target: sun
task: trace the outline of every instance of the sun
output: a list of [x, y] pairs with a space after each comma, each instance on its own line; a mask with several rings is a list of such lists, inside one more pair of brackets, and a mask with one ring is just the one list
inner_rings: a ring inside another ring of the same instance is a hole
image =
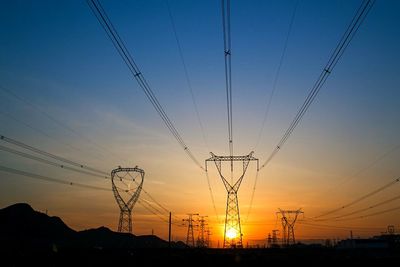
[[237, 237], [237, 232], [234, 228], [230, 228], [226, 233], [227, 238], [232, 239], [233, 239]]

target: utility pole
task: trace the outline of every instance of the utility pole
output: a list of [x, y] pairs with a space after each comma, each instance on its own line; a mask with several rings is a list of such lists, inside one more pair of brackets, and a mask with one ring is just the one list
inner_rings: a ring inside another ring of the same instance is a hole
[[113, 193], [117, 203], [120, 209], [120, 214], [118, 226], [118, 232], [125, 232], [132, 233], [132, 210], [139, 197], [143, 185], [145, 172], [143, 170], [138, 168], [137, 166], [133, 168], [121, 168], [120, 166], [116, 169], [112, 170], [111, 174], [112, 188]]
[[[239, 208], [238, 197], [238, 191], [248, 167], [250, 161], [257, 161], [257, 171], [259, 170], [258, 159], [253, 157], [253, 151], [249, 154], [244, 156], [218, 156], [212, 153], [210, 158], [205, 160], [206, 170], [207, 172], [207, 163], [211, 161], [215, 163], [218, 172], [227, 192], [226, 214], [225, 219], [224, 239], [223, 246], [225, 248], [243, 248], [242, 239], [242, 233], [241, 228]], [[240, 177], [234, 181], [233, 178], [233, 162], [242, 162], [242, 170], [240, 173]], [[231, 170], [230, 174], [231, 178], [229, 182], [224, 175], [222, 171], [222, 162], [226, 162], [230, 163]]]
[[171, 227], [172, 223], [171, 216], [171, 212], [169, 212], [169, 240], [168, 238], [169, 242], [169, 247], [171, 247]]
[[200, 214], [196, 213], [197, 214], [192, 213], [190, 214], [188, 214], [188, 218], [187, 219], [183, 219], [183, 221], [188, 223], [188, 228], [186, 241], [186, 245], [191, 246], [189, 247], [194, 247], [195, 245], [194, 239], [193, 224], [193, 220], [194, 222], [193, 216], [197, 216]]

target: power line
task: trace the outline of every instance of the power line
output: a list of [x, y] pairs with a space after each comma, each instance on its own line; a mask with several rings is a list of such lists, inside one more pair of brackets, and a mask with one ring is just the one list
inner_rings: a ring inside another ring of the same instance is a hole
[[93, 13], [96, 17], [104, 30], [107, 34], [119, 54], [129, 69], [135, 79], [155, 109], [158, 114], [161, 118], [166, 126], [190, 159], [200, 168], [204, 170], [203, 166], [199, 162], [194, 156], [189, 148], [186, 144], [177, 130], [161, 105], [135, 62], [129, 52], [113, 25], [111, 21], [107, 15], [101, 4], [98, 0], [86, 0]]
[[233, 122], [232, 113], [232, 88], [231, 65], [231, 36], [230, 31], [231, 33], [230, 20], [230, 0], [221, 0], [222, 9], [223, 31], [224, 48], [225, 70], [225, 75], [226, 93], [227, 103], [228, 125], [228, 130], [229, 146], [230, 156], [233, 157], [233, 133], [232, 120]]
[[[158, 218], [160, 213], [163, 217], [164, 216], [168, 217], [170, 215], [166, 215], [169, 214], [170, 210], [168, 209], [159, 202], [149, 193], [142, 187], [141, 191], [143, 191], [152, 201], [152, 202], [147, 200], [142, 197], [139, 198], [144, 201], [146, 202], [140, 203], [139, 201], [140, 204], [148, 210], [150, 209], [143, 204], [145, 203], [153, 209], [153, 211], [152, 213], [158, 216]], [[132, 194], [128, 191], [124, 189], [117, 187], [119, 189], [124, 191], [128, 194], [132, 196]], [[166, 212], [164, 213], [158, 209], [159, 208], [153, 206], [153, 202], [154, 203], [160, 208]], [[131, 175], [131, 177], [135, 183], [139, 186], [139, 184]], [[118, 178], [127, 180], [129, 180], [124, 177], [117, 176], [119, 177]], [[172, 215], [178, 220], [181, 220], [176, 215]], [[158, 212], [159, 214], [158, 214], [155, 214], [154, 211]], [[126, 187], [127, 185], [127, 184], [123, 182]]]
[[[35, 179], [42, 180], [50, 182], [57, 183], [65, 185], [75, 186], [85, 188], [96, 190], [105, 191], [110, 191], [112, 190], [106, 188], [89, 185], [81, 183], [73, 182], [65, 180], [53, 178], [46, 176], [41, 175], [14, 169], [3, 166], [0, 165], [0, 171], [18, 175], [27, 177]], [[168, 220], [165, 219], [161, 217], [156, 213], [149, 208], [144, 205], [143, 204], [140, 200], [137, 201], [149, 211], [159, 217], [163, 221], [168, 223]]]
[[[74, 185], [87, 188], [99, 190], [111, 191], [108, 189], [95, 186], [58, 179], [14, 169], [3, 166], [0, 166], [0, 171], [21, 175], [33, 178], [67, 185]], [[58, 167], [69, 170], [96, 177], [110, 179], [110, 176], [102, 176], [97, 174], [74, 168], [60, 164], [29, 154], [19, 151], [0, 145], [0, 150], [33, 160], [46, 164], [53, 166]], [[4, 140], [5, 141], [19, 146], [28, 149], [32, 151], [76, 166], [98, 172], [103, 173], [103, 172], [80, 164], [57, 156], [41, 150], [34, 148], [15, 140], [8, 138], [4, 136], [0, 136], [0, 140]], [[170, 212], [166, 208], [157, 201], [146, 191], [142, 189], [156, 204], [167, 212]], [[149, 201], [145, 200], [148, 204], [150, 206], [161, 213], [158, 209], [151, 205]], [[119, 177], [122, 179], [127, 179], [124, 177]], [[119, 188], [121, 190], [126, 191], [126, 190]], [[130, 195], [129, 191], [126, 192]]]
[[332, 72], [334, 68], [340, 59], [353, 38], [374, 4], [374, 0], [367, 0], [362, 2], [360, 6], [348, 27], [325, 66], [316, 82], [309, 93], [306, 99], [300, 108], [298, 112], [286, 131], [270, 155], [261, 167], [260, 169], [264, 168], [274, 157], [280, 150], [286, 142], [293, 132], [316, 97], [322, 87], [325, 83], [328, 77]]
[[[153, 209], [153, 211], [155, 211], [159, 213], [157, 216], [160, 214], [163, 216], [169, 217], [170, 216], [166, 214], [169, 214], [170, 210], [168, 209], [159, 202], [149, 193], [142, 187], [141, 191], [143, 191], [152, 201], [152, 202], [141, 197], [139, 198], [146, 202], [140, 203], [140, 204], [146, 208], [144, 203], [145, 203]], [[117, 187], [118, 189], [123, 191], [132, 196], [132, 193], [128, 190], [122, 189], [124, 188]], [[135, 177], [137, 176], [133, 177], [128, 173], [125, 175], [130, 175], [132, 179], [136, 184], [136, 185], [140, 186], [138, 182], [136, 181]], [[124, 177], [126, 176], [120, 177], [122, 176], [118, 176], [118, 178], [129, 181], [127, 180], [130, 180]], [[172, 215], [178, 220], [181, 220], [176, 215]], [[155, 203], [159, 208], [153, 206], [153, 203]], [[122, 183], [126, 186], [127, 186], [127, 184], [121, 180]], [[166, 212], [164, 213], [159, 209], [160, 207], [163, 210]]]
[[[165, 215], [168, 214], [169, 214], [170, 210], [168, 209], [154, 198], [153, 196], [142, 188], [142, 190], [152, 201], [154, 203], [159, 207], [167, 213], [165, 214], [163, 214], [168, 217], [170, 215]], [[152, 205], [153, 204], [149, 201], [144, 199], [144, 201], [145, 201], [150, 205]], [[155, 209], [161, 213], [158, 208], [154, 207], [154, 209]], [[172, 215], [175, 217], [179, 219], [176, 215]], [[136, 180], [135, 183], [137, 183]]]
[[82, 174], [84, 174], [100, 178], [110, 179], [109, 178], [108, 176], [104, 176], [97, 174], [74, 168], [60, 164], [41, 158], [19, 151], [0, 145], [0, 150], [29, 159], [37, 161], [46, 164], [68, 170], [78, 172]]
[[[200, 117], [197, 104], [189, 76], [187, 67], [184, 58], [181, 45], [178, 36], [172, 12], [168, 0], [166, 0], [167, 7], [172, 27], [177, 45], [180, 57], [183, 67], [187, 84], [191, 95], [193, 104], [196, 114], [197, 118], [202, 134], [203, 139], [206, 146], [208, 149], [208, 144], [204, 128], [201, 120]], [[206, 170], [206, 176], [213, 207], [218, 220], [218, 215], [215, 204], [214, 197], [209, 178], [208, 173]]]
[[[74, 162], [44, 151], [38, 149], [30, 146], [23, 143], [10, 138], [4, 136], [0, 136], [0, 140], [3, 140], [10, 143], [29, 150], [42, 155], [48, 157], [82, 168], [78, 169], [74, 168], [64, 165], [60, 164], [29, 154], [19, 151], [0, 145], [0, 150], [33, 160], [46, 164], [53, 166], [58, 167], [65, 169], [100, 178], [110, 179], [108, 173]], [[91, 186], [78, 183], [74, 183], [62, 180], [51, 178], [30, 173], [16, 170], [7, 167], [3, 167], [3, 171], [11, 172], [17, 174], [48, 181], [71, 185], [83, 186], [87, 188], [92, 188]], [[146, 191], [142, 187], [142, 190], [156, 204], [167, 212], [170, 212], [162, 205], [152, 196]], [[86, 171], [82, 169], [87, 169], [96, 173], [93, 173]], [[104, 176], [98, 174], [97, 173], [108, 175]], [[123, 177], [119, 177], [122, 179], [128, 179]]]
[[[138, 201], [144, 208], [154, 215], [155, 215], [161, 220], [164, 222], [169, 223], [169, 211], [167, 215], [163, 213], [158, 209], [151, 204], [151, 202], [143, 198], [140, 198]], [[172, 221], [172, 224], [177, 226], [181, 226], [180, 223], [181, 220], [175, 215], [177, 221]]]
[[4, 141], [8, 143], [12, 144], [25, 149], [44, 156], [55, 159], [62, 162], [84, 169], [97, 173], [105, 175], [109, 175], [108, 173], [88, 166], [75, 162], [59, 156], [50, 153], [31, 146], [11, 138], [5, 137], [7, 136], [0, 135], [0, 140]]
[[[50, 135], [44, 131], [39, 128], [34, 126], [19, 119], [14, 116], [8, 112], [2, 111], [0, 111], [0, 114], [11, 119], [20, 124], [32, 130], [37, 132], [46, 137], [52, 140], [58, 144], [63, 144], [63, 145], [68, 147], [71, 149], [78, 151], [82, 153], [84, 151], [77, 147], [65, 142], [61, 139], [55, 138], [56, 137]], [[97, 159], [101, 159], [97, 153], [92, 153], [92, 156], [96, 157]]]
[[46, 176], [41, 175], [23, 171], [10, 168], [4, 166], [0, 166], [0, 171], [6, 172], [8, 173], [15, 174], [35, 179], [62, 184], [67, 185], [80, 187], [97, 190], [104, 191], [110, 191], [112, 190], [106, 188], [89, 185], [81, 183], [73, 182], [65, 180], [57, 179]]
[[181, 45], [176, 28], [175, 23], [171, 9], [168, 0], [165, 1], [167, 6], [168, 12], [172, 27], [174, 35], [177, 45], [180, 58], [183, 67], [186, 80], [192, 100], [196, 115], [200, 128], [202, 134], [203, 140], [207, 148], [208, 148], [208, 144], [205, 132], [202, 121], [201, 120], [196, 99], [193, 91], [192, 84], [190, 79], [189, 74], [185, 61]]
[[[158, 211], [159, 213], [163, 214], [163, 215], [168, 217], [170, 215], [165, 215], [170, 213], [169, 212], [172, 210], [166, 208], [166, 207], [159, 202], [149, 193], [142, 187], [142, 191], [153, 201], [151, 202], [147, 200], [142, 197], [142, 198], [147, 204], [152, 206], [153, 209]], [[165, 211], [166, 214], [165, 214], [162, 212], [157, 208], [152, 205], [152, 203], [154, 203], [160, 208]], [[176, 219], [180, 220], [181, 219], [176, 216], [177, 215], [173, 215]], [[139, 185], [135, 179], [134, 178], [134, 182], [138, 185]]]
[[162, 211], [156, 207], [154, 206], [152, 202], [146, 199], [142, 198], [140, 199], [144, 201], [145, 201], [147, 205], [148, 205], [154, 210], [160, 214], [162, 214], [162, 215], [167, 217], [169, 216]]
[[[112, 190], [106, 188], [89, 185], [81, 183], [73, 182], [65, 180], [53, 178], [46, 176], [41, 175], [14, 169], [3, 166], [0, 165], [0, 171], [18, 175], [27, 177], [40, 180], [67, 185], [80, 187], [90, 189], [102, 191], [110, 191]], [[163, 218], [153, 211], [148, 207], [146, 207], [139, 199], [138, 201], [144, 208], [158, 217], [165, 222], [168, 223], [168, 220], [167, 220]]]
[[[168, 215], [164, 214], [158, 209], [151, 204], [151, 202], [147, 200], [142, 197], [141, 196], [138, 200], [138, 203], [144, 208], [152, 214], [156, 216], [161, 220], [166, 223], [169, 223], [169, 220], [167, 219]], [[172, 224], [179, 226], [180, 226], [178, 223], [174, 222]], [[130, 193], [127, 194], [131, 195]], [[165, 217], [165, 218], [163, 217], [164, 215]], [[169, 211], [168, 212], [169, 214]]]
[[148, 211], [159, 218], [161, 220], [166, 223], [168, 223], [168, 220], [167, 219], [162, 217], [157, 213], [153, 210], [144, 204], [144, 202], [143, 202], [139, 199], [138, 198], [138, 203]]
[[349, 176], [347, 179], [343, 179], [339, 184], [323, 193], [322, 195], [325, 196], [329, 193], [334, 189], [338, 187], [342, 186], [347, 183], [359, 176], [361, 174], [375, 166], [378, 163], [384, 159], [391, 154], [400, 149], [400, 144], [399, 144], [394, 147], [393, 147], [386, 151], [377, 158], [370, 162], [365, 166], [356, 171], [353, 175]]
[[171, 210], [169, 210], [162, 205], [156, 200], [146, 191], [142, 188], [142, 191], [156, 204], [167, 213], [171, 212], [169, 211]]
[[[147, 202], [147, 204], [151, 205], [152, 203], [153, 202], [154, 203], [160, 208], [166, 212], [165, 213], [164, 215], [168, 217], [169, 215], [165, 215], [167, 214], [169, 214], [170, 210], [168, 209], [157, 201], [152, 195], [145, 190], [144, 190], [142, 186], [142, 190], [152, 201], [152, 202], [142, 198], [143, 200]], [[162, 214], [163, 214], [159, 209], [155, 207], [153, 207], [154, 209], [158, 211]], [[180, 220], [176, 215], [172, 215], [179, 220]], [[138, 186], [138, 184], [135, 179], [134, 181]]]
[[[161, 211], [157, 208], [153, 206], [152, 202], [142, 197], [141, 196], [140, 200], [145, 201], [141, 203], [143, 207], [147, 208], [146, 207], [147, 204], [148, 206], [148, 207], [154, 211], [153, 214], [158, 216], [159, 218], [168, 223], [169, 223], [169, 214], [170, 211], [166, 214]], [[172, 214], [175, 218], [176, 220], [180, 222], [182, 220], [176, 216]], [[180, 223], [174, 222], [171, 223], [175, 225], [179, 224]], [[168, 219], [166, 219], [160, 216], [164, 216]], [[146, 203], [146, 205], [143, 204]]]
[[255, 145], [253, 151], [255, 151], [261, 139], [261, 137], [267, 121], [272, 100], [275, 92], [277, 88], [277, 85], [279, 78], [281, 70], [286, 53], [287, 48], [289, 39], [292, 29], [293, 24], [299, 1], [300, 0], [297, 0], [290, 20], [289, 26], [284, 45], [282, 53], [279, 62], [278, 66], [273, 83], [271, 92], [268, 99], [263, 119], [261, 128]]
[[304, 226], [308, 226], [312, 228], [326, 228], [331, 229], [348, 230], [367, 231], [378, 231], [382, 229], [380, 228], [376, 228], [362, 227], [344, 226], [338, 226], [321, 224], [307, 223], [308, 222], [299, 221], [298, 223]]
[[205, 171], [206, 176], [208, 185], [208, 190], [209, 188], [210, 195], [212, 202], [213, 208], [216, 215], [217, 221], [219, 221], [219, 217], [216, 206], [213, 192], [211, 186], [210, 179], [208, 173], [208, 171]]
[[84, 135], [78, 132], [61, 121], [57, 119], [44, 110], [40, 108], [40, 107], [24, 98], [21, 97], [12, 91], [0, 85], [0, 89], [20, 101], [30, 106], [45, 117], [60, 127], [65, 129], [79, 137], [83, 139], [87, 142], [91, 144], [99, 149], [104, 151], [123, 161], [126, 161], [117, 155], [90, 139]]
[[247, 214], [246, 218], [246, 222], [247, 221], [251, 212], [254, 198], [256, 187], [258, 179], [259, 174], [259, 170], [257, 170], [254, 184], [252, 189], [251, 200], [250, 198], [250, 203]]
[[344, 218], [337, 221], [345, 221], [350, 220], [363, 219], [369, 217], [375, 216], [387, 213], [395, 211], [400, 210], [400, 206], [399, 206], [397, 207], [396, 207], [380, 211], [373, 213], [368, 214], [356, 217], [346, 218]]
[[340, 207], [327, 212], [321, 214], [312, 218], [316, 219], [328, 215], [329, 215], [337, 212], [354, 205], [355, 204], [360, 202], [367, 198], [368, 198], [390, 187], [394, 185], [400, 181], [400, 177], [399, 177], [381, 187], [366, 194], [344, 205]]
[[355, 211], [338, 216], [332, 218], [317, 220], [315, 221], [333, 220], [335, 220], [350, 216], [356, 214], [361, 213], [368, 210], [373, 209], [380, 206], [385, 205], [392, 202], [400, 199], [400, 195], [395, 197], [394, 197], [380, 202], [376, 204], [369, 206], [365, 208], [359, 209]]

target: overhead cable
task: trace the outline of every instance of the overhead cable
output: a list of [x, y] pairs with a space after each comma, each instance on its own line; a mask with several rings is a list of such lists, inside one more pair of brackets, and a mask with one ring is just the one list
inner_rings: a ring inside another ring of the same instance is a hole
[[328, 215], [335, 213], [344, 209], [352, 206], [370, 197], [379, 193], [400, 182], [400, 177], [399, 177], [380, 187], [356, 199], [340, 207], [321, 214], [312, 218], [316, 219]]
[[391, 198], [380, 202], [376, 204], [368, 206], [368, 207], [360, 209], [338, 216], [330, 218], [315, 220], [316, 221], [330, 221], [339, 219], [343, 218], [356, 214], [361, 213], [380, 206], [385, 205], [389, 203], [393, 202], [400, 199], [400, 196], [396, 196], [396, 197]]
[[174, 35], [177, 45], [180, 58], [183, 68], [185, 76], [185, 77], [188, 87], [192, 100], [198, 123], [199, 124], [203, 139], [203, 140], [207, 148], [208, 144], [206, 135], [205, 131], [200, 115], [198, 108], [197, 102], [194, 94], [192, 84], [190, 79], [188, 70], [183, 53], [181, 43], [178, 36], [177, 30], [175, 25], [175, 21], [168, 0], [166, 0], [166, 4]]
[[231, 53], [232, 55], [231, 46], [231, 37], [230, 14], [230, 0], [221, 0], [222, 9], [223, 31], [224, 48], [225, 70], [225, 80], [226, 94], [227, 104], [228, 126], [228, 136], [230, 156], [233, 157], [233, 128], [232, 124], [233, 120], [232, 115], [233, 117], [232, 110], [232, 87], [231, 64]]
[[24, 143], [11, 138], [7, 137], [3, 135], [0, 135], [0, 140], [14, 145], [24, 149], [29, 150], [33, 152], [47, 157], [52, 158], [65, 163], [84, 169], [97, 173], [105, 175], [110, 175], [107, 172], [90, 167], [85, 165], [53, 154], [37, 148], [31, 146]]
[[270, 155], [266, 160], [261, 166], [260, 169], [264, 168], [274, 157], [282, 148], [295, 129], [298, 125], [308, 109], [325, 83], [328, 77], [332, 72], [334, 68], [340, 59], [353, 38], [374, 4], [374, 0], [364, 0], [361, 4], [355, 15], [341, 39], [337, 45], [333, 53], [325, 66], [316, 82], [310, 91], [307, 97], [297, 113], [295, 117], [274, 149]]
[[292, 29], [296, 12], [298, 6], [299, 0], [297, 0], [290, 20], [288, 31], [286, 35], [284, 46], [283, 45], [283, 50], [281, 55], [276, 73], [274, 78], [270, 95], [269, 95], [265, 109], [264, 117], [263, 118], [261, 128], [255, 145], [253, 151], [255, 151], [261, 139], [261, 137], [267, 121], [273, 97], [277, 88], [278, 81], [280, 76], [281, 70], [285, 57], [289, 39]]
[[9, 173], [23, 176], [35, 179], [42, 180], [50, 182], [79, 187], [96, 190], [105, 191], [111, 191], [111, 190], [107, 188], [99, 187], [81, 183], [64, 180], [41, 175], [23, 171], [11, 168], [9, 168], [5, 166], [0, 166], [0, 171]]
[[56, 163], [30, 154], [15, 150], [11, 148], [0, 145], [0, 150], [16, 155], [33, 160], [46, 164], [68, 170], [77, 172], [95, 177], [108, 179], [109, 177], [110, 176], [105, 176], [90, 172], [82, 170], [83, 169], [78, 169], [61, 164]]
[[[67, 130], [77, 136], [83, 139], [87, 142], [91, 144], [99, 150], [106, 152], [123, 161], [126, 161], [120, 157], [106, 148], [94, 141], [82, 134], [78, 132], [74, 129], [67, 125], [63, 122], [47, 112], [32, 102], [18, 95], [13, 91], [0, 85], [0, 89], [5, 92], [9, 95], [31, 107], [58, 126]], [[34, 128], [30, 126], [29, 126], [27, 127]]]
[[86, 0], [93, 13], [96, 17], [104, 30], [107, 34], [119, 54], [129, 69], [135, 79], [155, 109], [158, 114], [161, 118], [166, 126], [182, 148], [189, 158], [200, 168], [204, 170], [203, 166], [199, 162], [195, 157], [189, 148], [186, 144], [174, 125], [171, 120], [167, 115], [164, 109], [156, 97], [154, 93], [134, 60], [125, 45], [106, 13], [101, 4], [98, 0]]

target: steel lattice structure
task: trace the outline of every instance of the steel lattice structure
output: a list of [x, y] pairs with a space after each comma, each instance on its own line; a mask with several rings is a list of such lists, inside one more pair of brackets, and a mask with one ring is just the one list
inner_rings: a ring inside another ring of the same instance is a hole
[[198, 219], [199, 225], [199, 230], [197, 242], [197, 247], [203, 248], [208, 246], [206, 241], [207, 241], [205, 237], [205, 233], [206, 231], [205, 226], [207, 226], [206, 220], [205, 218], [209, 216], [199, 216], [200, 218]]
[[186, 241], [186, 245], [193, 247], [195, 246], [194, 235], [193, 224], [193, 220], [194, 222], [193, 216], [197, 216], [200, 214], [196, 214], [192, 213], [193, 214], [188, 214], [188, 219], [183, 219], [184, 222], [188, 222], [188, 228]]
[[282, 231], [282, 243], [284, 246], [288, 246], [292, 244], [295, 244], [295, 236], [294, 227], [297, 220], [299, 214], [304, 214], [304, 212], [300, 210], [302, 209], [294, 210], [284, 210], [278, 209], [280, 210], [276, 213], [281, 215]]
[[[143, 185], [145, 172], [141, 169], [137, 167], [131, 168], [125, 168], [119, 167], [116, 169], [112, 170], [111, 174], [112, 188], [114, 196], [120, 209], [120, 214], [118, 226], [118, 232], [127, 232], [132, 233], [132, 210], [140, 195]], [[125, 201], [121, 194], [122, 192], [126, 193], [130, 197], [128, 201]], [[115, 179], [120, 182], [128, 188], [122, 188], [116, 185]], [[136, 185], [131, 190], [130, 186], [132, 182]], [[129, 183], [127, 185], [125, 181]]]
[[[243, 247], [242, 242], [242, 233], [241, 228], [239, 207], [238, 198], [237, 194], [245, 174], [249, 165], [250, 161], [257, 161], [257, 171], [259, 168], [258, 159], [253, 157], [253, 151], [249, 154], [244, 156], [218, 156], [212, 153], [210, 158], [205, 161], [207, 172], [207, 162], [212, 161], [215, 163], [216, 167], [221, 178], [227, 191], [227, 197], [226, 212], [224, 234], [224, 243], [223, 247], [226, 248]], [[233, 172], [233, 162], [238, 161], [243, 162], [243, 167], [242, 172], [239, 178], [234, 183], [232, 175], [231, 183], [225, 178], [222, 172], [222, 162], [230, 162], [231, 170], [231, 176]]]

